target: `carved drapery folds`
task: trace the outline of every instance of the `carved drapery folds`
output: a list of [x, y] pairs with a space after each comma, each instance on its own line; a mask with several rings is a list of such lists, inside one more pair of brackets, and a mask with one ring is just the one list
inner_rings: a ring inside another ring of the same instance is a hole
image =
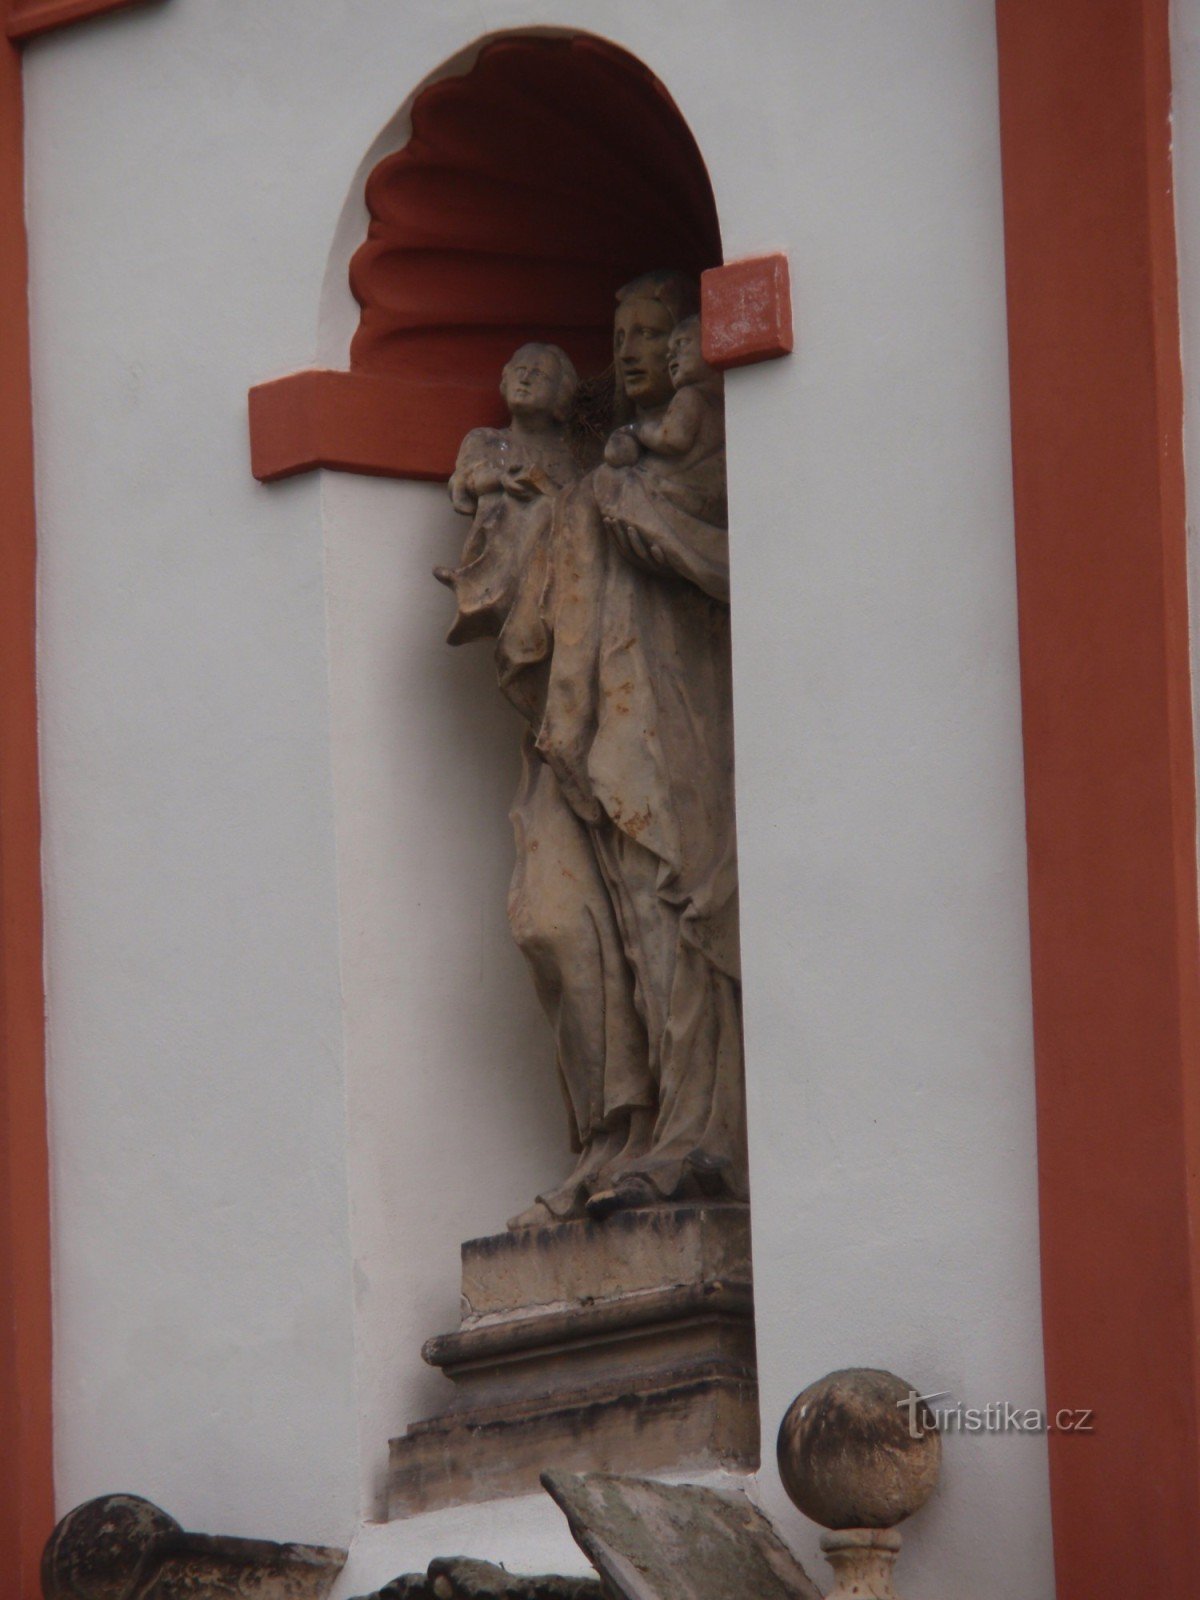
[[499, 686], [526, 719], [522, 781], [512, 809], [518, 858], [509, 898], [510, 921], [554, 1034], [577, 1163], [509, 1224], [527, 1227], [683, 1200], [744, 1201], [747, 1197], [734, 820], [727, 515], [722, 380], [703, 360], [698, 284], [679, 270], [639, 274], [615, 296], [612, 385], [581, 388], [570, 356], [553, 342], [528, 341], [510, 357], [500, 383], [510, 425], [467, 434], [449, 487], [453, 504], [473, 521], [460, 563], [435, 573], [456, 595], [450, 643], [493, 635]]

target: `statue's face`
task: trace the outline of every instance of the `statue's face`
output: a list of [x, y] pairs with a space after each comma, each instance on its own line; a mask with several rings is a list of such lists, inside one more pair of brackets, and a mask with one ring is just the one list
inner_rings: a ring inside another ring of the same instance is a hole
[[558, 364], [553, 354], [543, 346], [527, 345], [518, 350], [505, 368], [501, 392], [512, 415], [550, 415], [554, 411], [559, 383]]
[[636, 298], [624, 301], [617, 309], [614, 327], [614, 362], [624, 393], [638, 407], [649, 408], [663, 404], [671, 398], [673, 388], [667, 364], [669, 336], [674, 324], [669, 309], [657, 300]]
[[668, 343], [668, 370], [675, 389], [702, 381], [711, 372], [702, 358], [700, 333], [698, 325], [692, 324], [678, 326], [672, 333]]

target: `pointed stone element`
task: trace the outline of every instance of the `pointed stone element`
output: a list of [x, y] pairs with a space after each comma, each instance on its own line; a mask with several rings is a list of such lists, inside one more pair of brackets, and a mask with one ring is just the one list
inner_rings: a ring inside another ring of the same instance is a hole
[[541, 1483], [567, 1516], [572, 1533], [616, 1600], [751, 1600], [821, 1600], [820, 1592], [767, 1519], [740, 1491], [726, 1494], [698, 1486], [607, 1475], [546, 1472]]

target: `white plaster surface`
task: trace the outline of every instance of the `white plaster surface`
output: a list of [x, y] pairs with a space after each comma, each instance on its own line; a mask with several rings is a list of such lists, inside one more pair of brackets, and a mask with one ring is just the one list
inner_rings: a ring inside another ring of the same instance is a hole
[[[61, 1507], [114, 1487], [148, 1493], [193, 1527], [279, 1538], [355, 1540], [341, 1595], [357, 1593], [442, 1551], [567, 1571], [571, 1552], [558, 1512], [538, 1497], [371, 1528], [388, 1436], [436, 1405], [440, 1380], [419, 1364], [419, 1340], [455, 1320], [458, 1240], [497, 1227], [557, 1157], [562, 1120], [538, 1017], [503, 919], [516, 727], [492, 686], [486, 652], [444, 648], [447, 599], [427, 573], [463, 533], [436, 488], [328, 475], [262, 489], [249, 478], [244, 396], [250, 384], [316, 360], [339, 365], [354, 317], [342, 270], [362, 222], [353, 175], [399, 138], [397, 113], [419, 83], [485, 32], [553, 23], [604, 33], [649, 62], [674, 93], [710, 164], [728, 256], [786, 248], [796, 291], [798, 354], [728, 380], [739, 799], [758, 1321], [766, 1462], [754, 1488], [817, 1575], [816, 1533], [782, 1500], [771, 1456], [778, 1418], [802, 1384], [839, 1365], [881, 1364], [970, 1404], [1042, 1398], [1031, 1056], [993, 8], [991, 0], [701, 0], [656, 6], [633, 0], [290, 0], [170, 0], [31, 45], [26, 60], [42, 575], [41, 664], [55, 1238], [57, 1458]], [[1052, 1594], [1044, 1442], [1026, 1436], [949, 1438], [943, 1487], [906, 1536], [903, 1589], [931, 1600], [1026, 1600]]]

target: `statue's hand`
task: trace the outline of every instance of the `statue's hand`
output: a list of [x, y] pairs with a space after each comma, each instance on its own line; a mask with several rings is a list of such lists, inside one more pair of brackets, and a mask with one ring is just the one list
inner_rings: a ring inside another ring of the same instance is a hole
[[468, 481], [464, 481], [464, 475], [456, 474], [450, 481], [449, 487], [451, 502], [454, 510], [463, 515], [474, 516], [478, 503], [478, 497], [472, 490]]
[[528, 501], [538, 494], [553, 493], [555, 486], [543, 471], [535, 466], [527, 468], [517, 466], [504, 473], [499, 483], [505, 492], [520, 500]]
[[659, 547], [646, 537], [644, 532], [635, 525], [615, 518], [605, 518], [605, 525], [621, 553], [634, 564], [652, 571], [661, 571], [669, 565]]

